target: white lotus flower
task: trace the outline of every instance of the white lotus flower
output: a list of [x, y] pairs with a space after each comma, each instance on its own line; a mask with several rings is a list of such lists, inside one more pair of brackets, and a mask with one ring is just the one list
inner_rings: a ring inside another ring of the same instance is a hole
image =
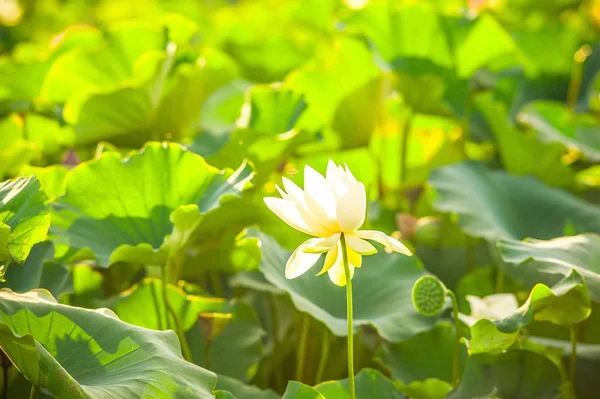
[[483, 297], [483, 298], [475, 296], [467, 295], [466, 298], [469, 303], [471, 310], [470, 316], [461, 314], [461, 318], [467, 325], [471, 326], [481, 319], [487, 319], [492, 321], [501, 320], [515, 313], [518, 308], [518, 303], [514, 294], [504, 293], [500, 294], [496, 294]]
[[309, 166], [305, 166], [304, 183], [304, 191], [284, 176], [283, 181], [284, 190], [277, 188], [282, 198], [265, 198], [264, 200], [269, 209], [290, 226], [300, 231], [315, 237], [304, 242], [293, 252], [286, 265], [286, 278], [293, 279], [305, 273], [317, 262], [322, 254], [327, 253], [322, 270], [317, 275], [327, 272], [332, 282], [340, 286], [346, 285], [341, 244], [340, 240], [343, 233], [345, 238], [351, 278], [356, 267], [361, 267], [363, 255], [372, 255], [378, 251], [368, 240], [379, 242], [388, 250], [397, 252], [410, 256], [411, 252], [399, 241], [378, 231], [370, 230], [359, 230], [365, 220], [367, 202], [365, 186], [356, 179], [347, 167], [338, 166], [330, 159], [325, 178]]

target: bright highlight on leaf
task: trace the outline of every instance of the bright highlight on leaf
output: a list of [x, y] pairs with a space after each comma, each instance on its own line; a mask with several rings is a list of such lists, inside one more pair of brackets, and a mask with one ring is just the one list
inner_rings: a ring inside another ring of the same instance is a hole
[[181, 357], [179, 345], [174, 332], [159, 332], [133, 326], [122, 322], [108, 309], [90, 310], [59, 304], [46, 290], [35, 290], [25, 294], [17, 294], [4, 288], [0, 293], [0, 345], [6, 354], [30, 382], [51, 396], [78, 399], [128, 398], [131, 392], [152, 392], [159, 398], [173, 397], [192, 399], [209, 396], [216, 379], [213, 373], [187, 362]]
[[26, 259], [34, 245], [46, 239], [50, 224], [50, 213], [48, 197], [42, 190], [39, 182], [36, 177], [29, 177], [5, 182], [0, 185], [0, 265], [7, 265], [13, 262], [23, 263]]
[[60, 219], [55, 228], [57, 233], [68, 238], [70, 248], [78, 250], [89, 247], [95, 255], [99, 265], [107, 267], [119, 261], [161, 264], [165, 262], [167, 250], [171, 247], [181, 250], [205, 214], [219, 207], [220, 203], [229, 197], [240, 195], [253, 175], [252, 168], [245, 162], [236, 172], [229, 169], [220, 170], [210, 165], [200, 156], [189, 151], [179, 144], [151, 142], [139, 151], [126, 158], [113, 151], [105, 152], [97, 159], [83, 163], [73, 169], [66, 183], [66, 195], [59, 199]]
[[337, 165], [330, 159], [325, 176], [320, 174], [309, 166], [305, 167], [304, 190], [287, 178], [283, 178], [283, 189], [276, 187], [282, 198], [265, 197], [265, 202], [269, 209], [289, 225], [297, 230], [315, 237], [306, 241], [295, 250], [286, 264], [286, 278], [293, 279], [303, 274], [313, 267], [322, 255], [326, 253], [324, 265], [318, 275], [327, 272], [332, 282], [340, 286], [346, 285], [343, 262], [343, 252], [341, 236], [344, 235], [350, 270], [350, 276], [353, 276], [355, 268], [360, 268], [362, 264], [362, 256], [375, 254], [377, 250], [368, 240], [375, 241], [383, 245], [386, 250], [401, 253], [410, 257], [411, 253], [401, 242], [378, 231], [368, 230], [359, 230], [365, 222], [367, 200], [365, 186], [357, 180], [348, 168]]

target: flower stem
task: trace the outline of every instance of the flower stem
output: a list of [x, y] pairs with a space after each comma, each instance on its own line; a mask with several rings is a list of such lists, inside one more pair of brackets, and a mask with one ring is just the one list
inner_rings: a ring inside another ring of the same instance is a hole
[[567, 106], [570, 110], [574, 110], [579, 96], [582, 83], [584, 70], [583, 65], [591, 52], [590, 46], [586, 44], [579, 48], [575, 53], [573, 59], [574, 61], [572, 66], [567, 95]]
[[401, 161], [400, 178], [401, 190], [405, 189], [404, 185], [407, 179], [408, 158], [408, 154], [409, 138], [411, 127], [411, 114], [409, 114], [406, 119], [404, 128], [402, 133], [401, 152]]
[[3, 384], [2, 395], [2, 399], [8, 399], [8, 387], [9, 371], [8, 367], [3, 367]]
[[178, 336], [181, 346], [182, 354], [185, 360], [192, 362], [192, 357], [190, 348], [179, 318], [177, 314], [171, 305], [168, 296], [168, 273], [170, 265], [168, 260], [167, 262], [162, 268], [162, 293], [165, 310], [165, 316], [167, 328], [171, 328], [169, 316], [171, 316], [175, 324], [174, 330]]
[[467, 271], [470, 272], [474, 270], [475, 268], [475, 255], [476, 241], [475, 237], [467, 236], [467, 250], [466, 254], [467, 266]]
[[571, 328], [570, 332], [571, 346], [570, 369], [570, 378], [571, 382], [570, 387], [570, 398], [575, 399], [575, 381], [577, 350], [577, 325], [574, 324]]
[[348, 336], [347, 338], [348, 354], [348, 373], [349, 377], [350, 399], [355, 399], [354, 363], [353, 357], [353, 336], [354, 332], [353, 325], [353, 310], [352, 287], [351, 277], [346, 244], [345, 236], [343, 233], [340, 238], [341, 244], [344, 268], [346, 281], [347, 305]]
[[37, 399], [38, 397], [38, 393], [39, 391], [37, 386], [36, 385], [32, 385], [29, 398], [32, 399]]
[[452, 369], [452, 385], [455, 389], [459, 383], [459, 372], [460, 340], [461, 338], [459, 329], [460, 325], [458, 314], [459, 312], [458, 305], [456, 297], [452, 291], [447, 290], [447, 295], [451, 298], [452, 302], [453, 312], [454, 325], [455, 329], [455, 339], [453, 356]]
[[[271, 316], [271, 320], [273, 339], [273, 343], [272, 354], [274, 355], [268, 367], [268, 370], [273, 370], [272, 372], [276, 388], [283, 390], [283, 369], [280, 367], [276, 367], [278, 363], [274, 361], [280, 353], [286, 352], [280, 347], [280, 341], [279, 337], [280, 325], [279, 316], [274, 294], [267, 295], [269, 308]], [[267, 370], [266, 375], [271, 374]]]
[[9, 381], [9, 370], [12, 365], [11, 361], [8, 357], [3, 350], [0, 349], [0, 364], [2, 368], [3, 372], [3, 382], [2, 395], [2, 399], [8, 399]]
[[316, 376], [316, 383], [322, 382], [324, 373], [328, 358], [329, 354], [329, 332], [327, 327], [325, 327], [323, 333], [321, 347], [321, 352], [318, 366]]
[[505, 277], [504, 271], [501, 265], [498, 265], [497, 268], [496, 282], [496, 286], [495, 289], [496, 293], [501, 293], [504, 291], [504, 287]]
[[309, 329], [310, 317], [308, 314], [302, 314], [302, 322], [297, 351], [296, 375], [295, 378], [298, 381], [302, 382], [305, 363], [307, 341]]
[[468, 159], [468, 151], [467, 149], [471, 134], [470, 135], [471, 127], [471, 123], [473, 108], [473, 93], [469, 92], [466, 99], [464, 111], [463, 124], [463, 130], [461, 138], [461, 148], [463, 155], [466, 160]]

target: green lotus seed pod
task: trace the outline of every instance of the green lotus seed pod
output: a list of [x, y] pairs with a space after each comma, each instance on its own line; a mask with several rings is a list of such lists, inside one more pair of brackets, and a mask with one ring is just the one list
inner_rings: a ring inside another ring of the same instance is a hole
[[428, 316], [433, 316], [441, 312], [445, 303], [446, 293], [446, 289], [443, 283], [435, 277], [430, 275], [420, 277], [413, 286], [412, 295], [412, 301], [417, 311], [422, 314]]

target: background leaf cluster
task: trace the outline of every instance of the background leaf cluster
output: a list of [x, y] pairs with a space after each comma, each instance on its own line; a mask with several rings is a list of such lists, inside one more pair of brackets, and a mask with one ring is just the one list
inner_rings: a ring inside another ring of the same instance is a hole
[[[367, 187], [369, 202], [366, 226], [393, 235], [415, 250], [413, 258], [383, 252], [367, 258], [355, 277], [355, 351], [358, 398], [580, 397], [596, 397], [600, 359], [600, 2], [596, 0], [402, 1], [372, 0], [250, 0], [230, 1], [6, 0], [0, 3], [0, 192], [0, 339], [3, 397], [126, 398], [347, 398], [344, 292], [324, 278], [308, 275], [286, 281], [283, 267], [293, 248], [305, 239], [271, 214], [262, 201], [285, 176], [302, 185], [305, 164], [323, 172], [329, 159], [346, 164]], [[421, 316], [410, 301], [413, 283], [425, 274], [434, 274], [456, 293], [461, 314], [471, 314], [467, 295], [515, 294], [520, 308], [500, 319], [484, 318], [460, 325], [460, 385], [451, 384], [455, 333], [449, 306], [438, 316]]]

